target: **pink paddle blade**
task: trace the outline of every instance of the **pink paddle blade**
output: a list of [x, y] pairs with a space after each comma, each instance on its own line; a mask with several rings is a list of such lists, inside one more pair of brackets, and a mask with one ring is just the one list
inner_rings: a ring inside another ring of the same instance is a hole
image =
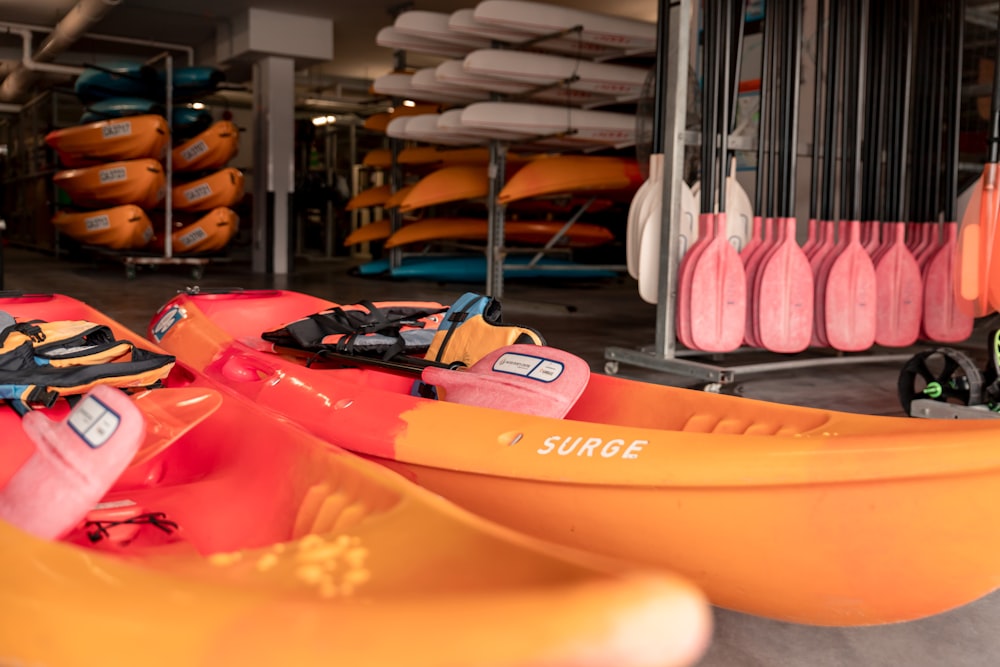
[[443, 390], [443, 400], [462, 404], [499, 409], [518, 413], [556, 418], [561, 418], [566, 415], [586, 388], [591, 371], [585, 361], [565, 351], [538, 345], [515, 344], [491, 352], [466, 370], [455, 370], [430, 366], [422, 371], [422, 380]]
[[684, 256], [678, 270], [678, 294], [676, 306], [676, 337], [685, 346], [691, 349], [696, 349], [691, 336], [691, 320], [690, 315], [691, 293], [691, 277], [699, 257], [714, 236], [715, 222], [715, 213], [702, 213], [699, 218], [699, 237]]
[[951, 222], [944, 225], [944, 242], [927, 262], [924, 275], [923, 318], [922, 326], [924, 335], [932, 341], [953, 343], [967, 340], [972, 334], [975, 319], [961, 308], [952, 282], [955, 272], [957, 223]]
[[843, 351], [862, 351], [874, 345], [877, 313], [877, 294], [875, 270], [870, 257], [860, 243], [860, 226], [858, 221], [850, 221], [848, 225], [848, 243], [831, 264], [826, 284], [824, 313], [826, 336], [830, 346]]
[[126, 394], [111, 386], [99, 385], [85, 394], [64, 420], [54, 421], [41, 411], [31, 411], [23, 417], [23, 428], [36, 447], [35, 453], [14, 475], [0, 492], [0, 518], [40, 538], [55, 539], [70, 531], [107, 492], [132, 460], [145, 434], [145, 423], [141, 412]]
[[[810, 260], [810, 265], [814, 275], [814, 329], [811, 344], [815, 346], [829, 346], [826, 330], [826, 295], [830, 269], [836, 259], [847, 243], [846, 224], [842, 221], [826, 221], [828, 232], [826, 245], [818, 250]], [[835, 238], [834, 230], [839, 229], [839, 237]]]
[[[746, 317], [746, 275], [744, 267], [737, 252], [722, 234], [716, 233], [696, 261], [691, 276], [690, 304], [691, 320], [691, 338], [697, 349], [712, 352], [726, 352], [738, 348], [744, 340]], [[725, 228], [725, 213], [718, 213], [716, 217], [717, 230]]]
[[814, 289], [812, 272], [805, 254], [795, 241], [795, 218], [783, 218], [779, 223], [783, 228], [781, 242], [767, 258], [760, 269], [756, 290], [758, 297], [758, 324], [760, 345], [769, 350], [782, 353], [800, 352], [808, 347], [813, 332]]
[[772, 252], [776, 242], [774, 231], [774, 218], [769, 218], [762, 219], [763, 233], [761, 242], [749, 255], [742, 257], [746, 279], [747, 302], [744, 340], [748, 345], [759, 347], [760, 343], [756, 335], [756, 327], [757, 308], [759, 301], [755, 295], [756, 279], [760, 266], [770, 252]]
[[910, 250], [905, 243], [906, 223], [895, 223], [891, 230], [892, 234], [890, 245], [880, 255], [875, 265], [877, 308], [875, 343], [889, 347], [902, 347], [914, 344], [919, 339], [923, 304], [923, 283], [918, 265]]

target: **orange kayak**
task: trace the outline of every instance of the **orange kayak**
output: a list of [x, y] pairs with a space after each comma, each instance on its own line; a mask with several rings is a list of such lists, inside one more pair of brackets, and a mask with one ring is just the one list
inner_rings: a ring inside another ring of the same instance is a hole
[[348, 234], [344, 241], [344, 246], [346, 247], [362, 243], [387, 239], [391, 233], [391, 221], [388, 219], [380, 219], [365, 224]]
[[[40, 540], [0, 520], [0, 606], [4, 611], [0, 643], [10, 664], [69, 665], [93, 663], [96, 637], [108, 638], [99, 647], [101, 665], [161, 667], [234, 664], [454, 667], [458, 665], [538, 667], [542, 665], [689, 666], [703, 655], [710, 633], [710, 611], [701, 593], [677, 576], [639, 572], [615, 574], [611, 564], [539, 542], [477, 518], [376, 464], [338, 449], [286, 422], [272, 418], [178, 362], [161, 387], [133, 397], [146, 423], [146, 437], [133, 461], [94, 508], [82, 507], [83, 521], [58, 540]], [[155, 350], [154, 346], [81, 302], [57, 294], [0, 298], [0, 309], [21, 320], [83, 320], [110, 326], [116, 337]], [[0, 411], [5, 446], [0, 449], [0, 489], [36, 450], [16, 413], [4, 403]], [[65, 418], [69, 410], [62, 399], [44, 413], [54, 419]]]
[[378, 148], [367, 151], [362, 161], [363, 166], [382, 169], [391, 167], [392, 161], [392, 155], [390, 150], [385, 148]]
[[398, 208], [413, 189], [413, 185], [408, 185], [400, 188], [382, 203], [384, 208], [389, 209]]
[[[239, 216], [232, 210], [226, 207], [218, 207], [201, 216], [198, 220], [189, 223], [175, 222], [175, 230], [172, 235], [172, 251], [176, 254], [193, 254], [215, 252], [221, 250], [228, 244], [239, 229]], [[154, 239], [153, 247], [158, 250], [164, 247], [163, 239], [159, 235]]]
[[172, 152], [172, 168], [177, 171], [194, 171], [217, 170], [224, 166], [237, 154], [239, 145], [239, 129], [233, 122], [221, 119], [191, 139], [174, 148]]
[[154, 207], [161, 202], [165, 194], [165, 175], [160, 161], [150, 158], [114, 162], [93, 166], [59, 171], [53, 177], [54, 184], [63, 189], [76, 205], [83, 207], [98, 208], [117, 205], [134, 204], [144, 209]]
[[172, 196], [173, 207], [178, 210], [190, 212], [205, 211], [219, 207], [230, 207], [240, 202], [244, 195], [244, 174], [239, 170], [232, 167], [225, 167], [204, 177], [174, 186]]
[[[404, 226], [396, 232], [387, 237], [385, 247], [389, 248], [416, 243], [444, 240], [484, 240], [488, 238], [488, 221], [476, 218], [431, 218], [413, 222]], [[545, 245], [562, 227], [563, 222], [539, 221], [505, 221], [504, 228], [507, 241], [529, 244]], [[601, 245], [612, 241], [614, 237], [610, 230], [603, 226], [587, 223], [576, 223], [566, 232], [561, 244], [577, 247], [591, 247]]]
[[400, 204], [400, 210], [404, 212], [439, 204], [482, 198], [487, 196], [489, 191], [488, 170], [486, 166], [466, 165], [453, 165], [438, 169], [419, 180]]
[[390, 185], [378, 185], [364, 190], [351, 198], [345, 206], [345, 210], [350, 211], [368, 207], [383, 205], [392, 194]]
[[539, 537], [648, 566], [660, 566], [692, 578], [718, 606], [797, 623], [844, 626], [899, 622], [943, 613], [984, 596], [1000, 586], [1000, 533], [992, 529], [1000, 520], [1000, 431], [992, 420], [920, 420], [862, 415], [785, 405], [641, 382], [595, 373], [562, 420], [411, 395], [413, 376], [357, 362], [354, 368], [305, 364], [297, 354], [276, 354], [260, 334], [332, 306], [327, 300], [288, 291], [246, 291], [234, 294], [179, 295], [160, 310], [149, 329], [167, 350], [268, 410], [292, 420], [321, 437], [379, 461], [424, 486], [487, 518]]
[[439, 110], [439, 105], [427, 103], [419, 103], [412, 107], [404, 106], [397, 107], [391, 112], [383, 112], [374, 114], [366, 118], [364, 122], [364, 128], [371, 131], [385, 133], [388, 125], [394, 119], [406, 116], [410, 116], [436, 112]]
[[68, 167], [88, 166], [104, 162], [145, 158], [161, 159], [169, 140], [169, 131], [166, 119], [158, 114], [147, 114], [99, 121], [52, 131], [45, 136], [46, 143], [57, 152], [62, 163]]
[[561, 155], [549, 157], [541, 157], [529, 162], [507, 180], [498, 197], [499, 203], [508, 204], [528, 198], [581, 193], [599, 193], [605, 198], [616, 194], [622, 201], [630, 201], [635, 192], [645, 180], [640, 171], [636, 159], [599, 156]]
[[51, 220], [57, 230], [83, 244], [99, 246], [117, 250], [145, 247], [152, 240], [154, 233], [152, 225], [144, 210], [134, 205], [123, 205], [105, 209], [82, 212], [58, 211]]

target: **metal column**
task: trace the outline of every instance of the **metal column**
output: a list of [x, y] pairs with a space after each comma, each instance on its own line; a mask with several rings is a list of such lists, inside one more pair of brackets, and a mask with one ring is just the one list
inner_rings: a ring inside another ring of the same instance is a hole
[[254, 169], [253, 176], [254, 198], [253, 215], [252, 270], [256, 273], [288, 274], [291, 268], [290, 227], [291, 198], [294, 192], [294, 59], [285, 57], [269, 56], [256, 61], [253, 66], [254, 124]]

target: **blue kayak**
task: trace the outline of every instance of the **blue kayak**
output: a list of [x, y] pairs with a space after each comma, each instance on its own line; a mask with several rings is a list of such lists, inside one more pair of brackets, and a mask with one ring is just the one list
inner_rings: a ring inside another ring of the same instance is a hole
[[[86, 105], [112, 98], [140, 98], [162, 103], [166, 98], [166, 71], [143, 65], [129, 63], [104, 67], [88, 67], [76, 80], [74, 90], [78, 98]], [[214, 67], [182, 67], [174, 69], [173, 76], [174, 89], [173, 96], [176, 101], [188, 101], [214, 93], [225, 78], [224, 72]]]
[[[112, 118], [153, 113], [165, 116], [165, 109], [162, 103], [150, 99], [131, 97], [119, 97], [100, 100], [89, 104], [79, 120], [83, 124]], [[204, 109], [195, 109], [182, 105], [174, 107], [171, 118], [175, 140], [190, 138], [208, 128], [214, 120], [210, 112]]]
[[[388, 276], [394, 278], [422, 279], [446, 282], [484, 282], [486, 278], [486, 258], [482, 256], [412, 256], [403, 258], [402, 265], [390, 271], [387, 259], [370, 262], [355, 268], [355, 274], [362, 276]], [[542, 278], [558, 280], [603, 279], [614, 278], [617, 274], [611, 270], [587, 267], [587, 265], [554, 258], [544, 258], [531, 268], [526, 268], [532, 259], [529, 255], [508, 257], [504, 263], [505, 279], [509, 280]]]
[[87, 105], [103, 100], [123, 97], [153, 99], [155, 91], [160, 85], [155, 69], [146, 65], [126, 63], [103, 67], [88, 67], [77, 79], [74, 85], [74, 91], [81, 102]]

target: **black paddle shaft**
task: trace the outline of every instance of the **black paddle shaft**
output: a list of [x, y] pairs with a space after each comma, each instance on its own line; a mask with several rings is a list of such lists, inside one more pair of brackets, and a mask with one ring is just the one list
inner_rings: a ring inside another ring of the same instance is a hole
[[1000, 162], [1000, 12], [998, 12], [997, 37], [997, 50], [994, 61], [994, 75], [993, 88], [991, 100], [991, 113], [989, 137], [989, 152], [988, 163], [995, 163]]

